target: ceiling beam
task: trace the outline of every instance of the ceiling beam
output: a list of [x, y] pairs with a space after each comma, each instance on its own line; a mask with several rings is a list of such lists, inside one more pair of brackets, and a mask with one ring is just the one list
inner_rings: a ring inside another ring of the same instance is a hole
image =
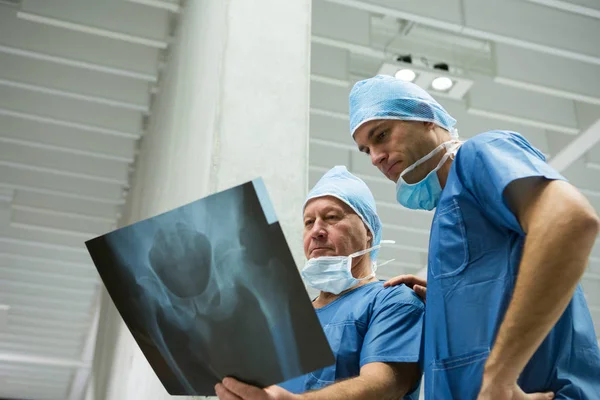
[[65, 153], [127, 163], [133, 163], [137, 149], [137, 138], [103, 134], [95, 131], [83, 130], [77, 127], [67, 126], [60, 121], [53, 123], [47, 119], [32, 114], [16, 113], [12, 111], [0, 109], [0, 139], [6, 143], [12, 143], [45, 150], [57, 151]]
[[143, 116], [141, 112], [129, 109], [125, 109], [103, 104], [84, 102], [74, 98], [58, 97], [54, 94], [40, 92], [13, 85], [9, 86], [0, 84], [0, 108], [18, 113], [38, 116], [47, 119], [85, 126], [107, 133], [128, 137], [140, 137], [142, 133]]
[[584, 132], [581, 133], [562, 150], [555, 155], [550, 161], [550, 165], [558, 171], [561, 172], [566, 169], [575, 161], [596, 145], [600, 140], [600, 118]]
[[36, 22], [77, 32], [89, 34], [111, 39], [119, 40], [130, 43], [140, 45], [161, 49], [165, 49], [169, 46], [167, 42], [153, 39], [146, 38], [109, 30], [71, 22], [35, 14], [28, 12], [20, 11], [16, 13], [19, 18], [27, 21]]
[[48, 366], [60, 368], [91, 368], [91, 362], [83, 362], [79, 360], [39, 356], [24, 354], [8, 353], [4, 353], [0, 353], [0, 362], [14, 363], [19, 364], [30, 364], [44, 366]]
[[178, 13], [181, 11], [181, 7], [178, 3], [174, 2], [157, 0], [125, 0], [130, 2], [157, 8], [164, 9], [170, 11], [174, 13]]
[[129, 163], [121, 161], [90, 157], [69, 152], [48, 149], [21, 143], [17, 143], [13, 140], [0, 137], [0, 165], [13, 166], [17, 168], [36, 170], [67, 176], [80, 177], [100, 182], [113, 183], [126, 187], [128, 186], [128, 175], [130, 171]]
[[111, 182], [92, 181], [86, 178], [75, 176], [57, 173], [32, 167], [24, 168], [6, 163], [0, 163], [0, 187], [6, 187], [15, 189], [24, 188], [32, 190], [40, 190], [50, 193], [57, 193], [79, 198], [92, 200], [109, 202], [113, 204], [123, 204], [125, 200], [127, 190], [122, 184]]
[[46, 116], [42, 116], [37, 114], [11, 110], [4, 108], [0, 108], [0, 116], [7, 116], [19, 118], [46, 124], [55, 125], [63, 127], [76, 129], [91, 132], [115, 136], [130, 139], [138, 139], [143, 135], [140, 133], [127, 132], [96, 126], [54, 118]]
[[142, 73], [134, 71], [97, 64], [48, 54], [8, 46], [0, 45], [0, 52], [8, 54], [16, 55], [36, 60], [45, 61], [102, 73], [125, 77], [150, 82], [158, 82], [158, 77], [154, 74]]
[[[160, 49], [110, 39], [93, 35], [75, 34], [71, 31], [43, 24], [33, 23], [17, 18], [13, 10], [0, 6], [0, 46], [24, 56], [39, 57], [47, 61], [64, 62], [73, 66], [95, 68], [99, 65], [107, 73], [121, 73], [134, 72], [141, 79], [157, 76], [157, 66], [160, 56]], [[136, 77], [132, 73], [129, 77]], [[49, 6], [55, 5], [53, 1]]]
[[81, 101], [121, 108], [137, 111], [144, 113], [149, 113], [149, 109], [147, 105], [136, 104], [132, 103], [94, 96], [87, 95], [36, 85], [16, 81], [8, 79], [0, 79], [0, 85], [31, 91], [43, 94], [45, 94]]
[[568, 1], [560, 0], [526, 0], [531, 2], [564, 11], [577, 14], [584, 16], [589, 17], [600, 19], [600, 8], [594, 8], [578, 5]]

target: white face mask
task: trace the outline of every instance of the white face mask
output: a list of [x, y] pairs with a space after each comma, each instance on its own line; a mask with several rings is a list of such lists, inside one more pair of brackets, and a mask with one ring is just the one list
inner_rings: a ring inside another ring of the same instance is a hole
[[[352, 274], [352, 259], [368, 253], [381, 247], [381, 244], [392, 243], [396, 241], [386, 240], [382, 240], [379, 245], [345, 256], [325, 256], [311, 259], [306, 262], [305, 266], [301, 272], [302, 277], [308, 286], [323, 292], [338, 294], [357, 285], [362, 281], [374, 278], [377, 267], [377, 262], [372, 262], [372, 273], [362, 278], [355, 278]], [[381, 266], [386, 264], [394, 260], [390, 260], [379, 265]]]
[[[437, 172], [446, 162], [448, 158], [455, 156], [461, 144], [458, 140], [451, 140], [440, 145], [428, 154], [407, 168], [400, 176], [396, 184], [396, 197], [398, 202], [405, 207], [412, 209], [418, 209], [431, 210], [436, 207], [441, 196], [442, 191]], [[444, 149], [446, 152], [435, 168], [427, 174], [427, 176], [420, 181], [412, 184], [408, 184], [403, 177], [408, 173], [412, 171]]]

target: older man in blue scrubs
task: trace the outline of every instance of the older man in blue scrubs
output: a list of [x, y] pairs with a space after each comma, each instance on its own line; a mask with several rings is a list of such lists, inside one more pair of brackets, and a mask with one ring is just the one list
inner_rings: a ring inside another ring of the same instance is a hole
[[374, 198], [366, 184], [342, 166], [337, 166], [326, 173], [309, 193], [303, 208], [304, 230], [304, 250], [307, 260], [301, 274], [306, 284], [320, 291], [313, 305], [335, 357], [335, 364], [281, 384], [264, 389], [251, 386], [228, 377], [214, 389], [221, 400], [380, 400], [417, 399], [421, 372], [419, 367], [424, 313], [424, 304], [415, 293], [404, 285], [386, 289], [376, 277], [378, 248], [386, 241], [381, 240], [382, 224], [377, 214]]
[[518, 133], [503, 131], [485, 132], [461, 143], [457, 138], [456, 122], [429, 94], [417, 86], [391, 77], [379, 76], [356, 83], [350, 95], [350, 131], [360, 150], [370, 156], [373, 164], [388, 178], [396, 183], [396, 200], [404, 206], [413, 209], [436, 210], [431, 226], [428, 266], [424, 372], [426, 399], [488, 400], [529, 399], [600, 399], [600, 352], [589, 311], [579, 284], [600, 226], [599, 218], [586, 199], [556, 171], [545, 162], [545, 156]]

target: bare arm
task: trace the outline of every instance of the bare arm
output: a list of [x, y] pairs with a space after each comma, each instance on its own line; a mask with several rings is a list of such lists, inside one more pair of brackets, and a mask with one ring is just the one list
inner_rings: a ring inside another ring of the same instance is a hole
[[517, 386], [516, 382], [519, 375], [536, 350], [565, 310], [586, 267], [590, 253], [600, 225], [597, 215], [586, 199], [571, 185], [562, 181], [549, 181], [538, 178], [526, 178], [512, 183], [506, 188], [505, 197], [527, 235], [513, 296], [497, 336], [494, 346], [486, 364], [479, 399], [527, 398]]
[[397, 400], [405, 395], [416, 386], [421, 374], [418, 365], [414, 363], [386, 363], [374, 362], [363, 366], [358, 377], [353, 378], [335, 383], [325, 388], [298, 395], [293, 394], [277, 386], [273, 386], [266, 389], [262, 389], [247, 385], [231, 378], [227, 378], [215, 388], [220, 400], [362, 400]]
[[300, 399], [307, 400], [357, 400], [361, 399], [386, 400], [384, 399], [396, 400], [402, 397], [408, 393], [415, 387], [420, 377], [420, 371], [416, 363], [385, 363], [376, 362], [367, 364], [361, 368], [360, 376], [336, 383], [330, 386], [317, 391], [310, 392], [300, 395]]

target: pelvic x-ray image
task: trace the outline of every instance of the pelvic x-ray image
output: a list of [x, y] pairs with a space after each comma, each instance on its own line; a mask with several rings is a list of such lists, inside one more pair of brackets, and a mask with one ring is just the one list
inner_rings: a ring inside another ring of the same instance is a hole
[[263, 388], [335, 363], [334, 358], [302, 282], [261, 179], [207, 197], [160, 215], [117, 230], [86, 242], [88, 250], [111, 297], [132, 334], [167, 391], [173, 395], [214, 395], [214, 385], [228, 375]]

